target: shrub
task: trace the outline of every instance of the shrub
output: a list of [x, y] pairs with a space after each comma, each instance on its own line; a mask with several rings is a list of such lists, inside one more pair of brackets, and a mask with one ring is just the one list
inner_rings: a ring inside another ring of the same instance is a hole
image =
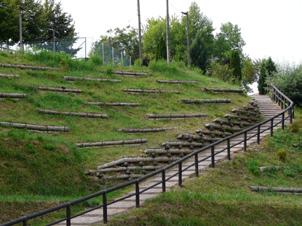
[[260, 175], [259, 162], [257, 160], [251, 159], [253, 160], [248, 160], [247, 163], [247, 167], [249, 171], [253, 174], [257, 176]]
[[273, 80], [274, 84], [292, 100], [298, 105], [302, 105], [302, 91], [301, 93], [302, 87], [302, 65], [295, 69], [293, 69], [293, 68], [285, 70], [277, 75], [277, 77]]
[[277, 153], [278, 157], [280, 161], [285, 162], [287, 157], [287, 152], [284, 150], [279, 150]]

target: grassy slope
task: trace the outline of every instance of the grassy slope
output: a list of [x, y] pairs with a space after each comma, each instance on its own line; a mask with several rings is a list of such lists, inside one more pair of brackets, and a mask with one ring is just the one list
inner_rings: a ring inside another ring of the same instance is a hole
[[[113, 70], [109, 67], [97, 67], [91, 62], [77, 62], [60, 55], [50, 56], [44, 53], [37, 57], [28, 55], [24, 56], [0, 53], [0, 63], [22, 63], [53, 66], [63, 65], [59, 71], [39, 71], [21, 70], [0, 68], [0, 73], [12, 73], [21, 75], [19, 79], [10, 80], [0, 79], [0, 92], [20, 92], [28, 94], [28, 98], [17, 101], [11, 100], [0, 100], [0, 121], [10, 121], [54, 125], [64, 125], [70, 127], [71, 132], [63, 134], [38, 134], [31, 132], [4, 128], [0, 128], [0, 201], [6, 202], [10, 201], [27, 202], [29, 197], [34, 196], [37, 202], [49, 199], [55, 202], [78, 196], [96, 189], [95, 185], [91, 182], [89, 187], [83, 177], [84, 169], [94, 169], [96, 166], [121, 157], [141, 154], [141, 151], [147, 147], [157, 147], [163, 142], [169, 140], [175, 140], [176, 135], [182, 132], [190, 132], [194, 131], [206, 122], [223, 115], [234, 107], [242, 105], [248, 101], [247, 97], [229, 94], [225, 97], [232, 99], [233, 103], [229, 105], [208, 106], [192, 106], [180, 104], [180, 100], [186, 98], [221, 98], [221, 95], [207, 94], [200, 91], [200, 87], [234, 87], [216, 79], [203, 76], [198, 72], [174, 65], [168, 67], [162, 63], [153, 64], [151, 69], [146, 68], [142, 69], [151, 72], [153, 76], [141, 78], [125, 78], [114, 75], [100, 73], [99, 71]], [[132, 138], [148, 138], [148, 144], [141, 146], [86, 149], [81, 150], [74, 148], [74, 143], [79, 142], [126, 139]], [[110, 116], [110, 120], [42, 115], [37, 112], [38, 108], [72, 111], [103, 112]], [[209, 114], [209, 118], [171, 121], [149, 121], [145, 119], [145, 114], [150, 113], [205, 113]], [[151, 88], [174, 89], [180, 90], [182, 94], [146, 95], [142, 96], [125, 94], [121, 91], [125, 88]], [[130, 135], [116, 131], [125, 127], [176, 127], [176, 129], [164, 133], [143, 135]], [[103, 108], [87, 105], [86, 101], [111, 101], [134, 102], [142, 103], [143, 107], [131, 108], [119, 108], [109, 107]], [[122, 83], [117, 84], [93, 82], [65, 82], [63, 76], [84, 76], [121, 79]], [[36, 91], [37, 86], [62, 86], [82, 89], [84, 93], [79, 95], [73, 94], [60, 94]], [[179, 79], [198, 80], [199, 84], [187, 85], [177, 85], [157, 84], [155, 79]], [[140, 68], [132, 68], [131, 70], [143, 70]], [[14, 180], [10, 178], [20, 178]]]
[[[113, 220], [109, 225], [127, 225], [138, 226], [177, 225], [196, 226], [205, 225], [301, 225], [302, 219], [302, 197], [294, 195], [286, 195], [263, 193], [254, 193], [249, 190], [248, 186], [253, 185], [274, 186], [295, 187], [302, 187], [302, 119], [300, 110], [299, 119], [292, 127], [284, 132], [280, 131], [276, 133], [274, 137], [265, 140], [260, 148], [256, 147], [252, 148], [246, 153], [238, 155], [233, 161], [220, 164], [217, 168], [211, 170], [200, 178], [187, 181], [182, 189], [176, 189], [148, 202], [142, 209], [134, 210], [124, 216], [119, 217]], [[284, 167], [279, 171], [272, 171], [264, 173], [259, 172], [259, 166], [269, 166], [276, 165]], [[285, 151], [287, 157], [285, 162], [280, 161], [278, 152]], [[301, 128], [298, 133], [297, 128]]]

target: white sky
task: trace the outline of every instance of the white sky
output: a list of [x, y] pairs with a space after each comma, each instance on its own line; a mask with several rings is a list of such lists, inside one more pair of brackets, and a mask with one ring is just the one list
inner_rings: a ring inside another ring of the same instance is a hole
[[[302, 15], [302, 0], [196, 0], [204, 14], [212, 20], [215, 28], [219, 29], [221, 23], [228, 22], [238, 24], [241, 29], [243, 38], [247, 42], [244, 51], [254, 59], [271, 56], [277, 62], [295, 64], [302, 63], [302, 33], [301, 29]], [[76, 29], [79, 35], [88, 37], [88, 41], [92, 42], [105, 33], [108, 29], [118, 27], [123, 27], [128, 25], [137, 26], [137, 0], [61, 0], [64, 10], [71, 14], [75, 21]], [[162, 16], [164, 18], [166, 11], [165, 0], [141, 0], [142, 23], [145, 25], [147, 18]], [[186, 11], [193, 0], [170, 0], [170, 14], [180, 16], [182, 11]]]

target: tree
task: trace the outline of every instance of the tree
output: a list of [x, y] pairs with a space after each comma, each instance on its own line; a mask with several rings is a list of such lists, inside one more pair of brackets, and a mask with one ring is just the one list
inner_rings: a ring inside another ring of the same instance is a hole
[[271, 58], [270, 56], [268, 59], [265, 59], [261, 61], [260, 67], [260, 71], [258, 83], [258, 88], [259, 94], [261, 94], [262, 95], [267, 93], [267, 81], [268, 79], [272, 79], [274, 75], [277, 71], [276, 65], [275, 64]]
[[232, 51], [231, 51], [229, 59], [230, 59], [230, 63], [229, 64], [231, 69], [233, 69], [233, 77], [235, 80], [236, 81], [241, 81], [242, 79], [242, 70], [241, 61], [240, 52], [238, 50], [234, 50]]
[[160, 18], [156, 19], [152, 18], [147, 21], [147, 22], [146, 30], [143, 37], [143, 47], [145, 55], [149, 60], [154, 60], [165, 59], [166, 55], [166, 24], [164, 19]]
[[19, 39], [19, 34], [15, 31], [18, 31], [18, 17], [19, 13], [18, 9], [17, 0], [1, 0], [0, 15], [0, 44], [12, 44], [16, 43]]
[[233, 25], [233, 24], [229, 22], [221, 25], [220, 32], [216, 35], [215, 48], [215, 56], [219, 58], [219, 59], [223, 61], [231, 51], [238, 51], [242, 57], [242, 49], [245, 44], [244, 40], [241, 36], [241, 31], [238, 25]]
[[55, 31], [56, 40], [56, 45], [60, 50], [74, 54], [78, 50], [71, 48], [76, 40], [76, 34], [72, 17], [62, 10], [61, 3], [57, 3], [53, 0], [45, 0], [44, 4], [37, 0], [24, 0], [24, 3], [20, 6], [21, 0], [0, 0], [4, 7], [0, 7], [0, 43], [16, 44], [19, 40], [19, 17], [20, 9], [22, 9], [23, 23], [23, 40], [25, 44], [33, 44], [41, 48], [51, 49], [53, 40], [54, 32]]
[[[213, 34], [214, 29], [211, 21], [207, 17], [202, 14], [200, 9], [197, 3], [193, 2], [190, 7], [189, 12], [190, 35], [190, 39], [192, 42], [190, 49], [191, 58], [192, 60], [192, 64], [199, 67], [205, 72], [208, 67], [213, 54], [214, 35]], [[185, 28], [185, 21], [184, 18], [182, 22]]]

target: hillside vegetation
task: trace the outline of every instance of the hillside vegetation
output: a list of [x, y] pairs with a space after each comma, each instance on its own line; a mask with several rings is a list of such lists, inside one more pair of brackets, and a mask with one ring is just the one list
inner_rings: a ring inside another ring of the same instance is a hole
[[[293, 225], [301, 225], [302, 219], [302, 199], [301, 195], [286, 194], [280, 194], [271, 192], [259, 193], [250, 191], [249, 186], [287, 187], [298, 188], [302, 188], [302, 124], [301, 109], [298, 109], [299, 114], [294, 124], [284, 131], [280, 130], [274, 134], [274, 137], [265, 139], [260, 146], [250, 147], [246, 153], [239, 154], [234, 160], [220, 164], [216, 169], [210, 169], [198, 179], [195, 178], [185, 183], [183, 188], [176, 188], [172, 191], [164, 194], [148, 202], [143, 208], [131, 211], [123, 216], [116, 217], [108, 224], [113, 226], [126, 225], [138, 226], [183, 225], [191, 226], [210, 225]], [[276, 166], [267, 171], [261, 172], [259, 168], [263, 166]]]
[[[127, 68], [107, 66], [98, 66], [101, 61], [97, 58], [92, 58], [87, 61], [74, 60], [63, 54], [53, 54], [42, 52], [35, 55], [31, 54], [10, 54], [1, 52], [0, 57], [0, 63], [42, 65], [54, 67], [59, 69], [46, 71], [22, 70], [11, 68], [0, 68], [0, 74], [17, 74], [19, 78], [10, 79], [0, 78], [0, 93], [27, 93], [27, 98], [16, 100], [4, 99], [0, 100], [0, 121], [47, 125], [68, 126], [71, 132], [50, 134], [0, 127], [0, 205], [7, 205], [13, 203], [17, 205], [24, 204], [25, 211], [31, 211], [31, 202], [49, 203], [56, 203], [71, 199], [101, 188], [95, 182], [88, 180], [84, 174], [85, 170], [94, 169], [99, 165], [115, 160], [123, 156], [140, 155], [146, 147], [157, 147], [165, 141], [176, 139], [176, 135], [183, 132], [193, 132], [205, 123], [223, 115], [235, 107], [244, 105], [249, 101], [248, 97], [236, 94], [214, 94], [202, 92], [201, 87], [224, 87], [237, 88], [235, 86], [201, 74], [199, 70], [186, 68], [183, 64], [173, 63], [168, 66], [163, 62], [152, 62], [148, 68], [134, 67]], [[91, 142], [145, 138], [149, 141], [145, 145], [103, 148], [96, 148], [80, 149], [75, 147], [76, 142]], [[164, 120], [156, 121], [146, 119], [145, 115], [151, 113], [203, 113], [208, 114], [208, 118], [179, 120]], [[54, 116], [40, 114], [37, 109], [48, 109], [61, 111], [106, 113], [109, 119], [93, 119], [65, 116]], [[208, 105], [186, 105], [181, 103], [181, 99], [201, 99], [204, 98], [228, 98], [232, 100], [232, 104]], [[166, 132], [153, 134], [130, 134], [119, 132], [120, 128], [145, 128], [148, 127], [162, 127], [175, 128]], [[132, 95], [121, 91], [127, 88], [178, 90], [181, 94], [162, 94]], [[93, 101], [110, 102], [135, 102], [143, 105], [135, 108], [125, 107], [100, 107], [86, 104]], [[120, 79], [120, 83], [89, 81], [66, 82], [63, 76], [73, 76]], [[69, 94], [39, 91], [38, 86], [75, 88], [84, 91], [80, 94]], [[112, 70], [145, 71], [151, 75], [141, 77], [129, 77], [114, 75]], [[160, 84], [155, 81], [160, 80], [197, 80], [197, 84]], [[4, 213], [2, 207], [0, 216], [6, 216], [4, 220], [18, 216], [22, 212], [12, 211], [11, 215]]]

